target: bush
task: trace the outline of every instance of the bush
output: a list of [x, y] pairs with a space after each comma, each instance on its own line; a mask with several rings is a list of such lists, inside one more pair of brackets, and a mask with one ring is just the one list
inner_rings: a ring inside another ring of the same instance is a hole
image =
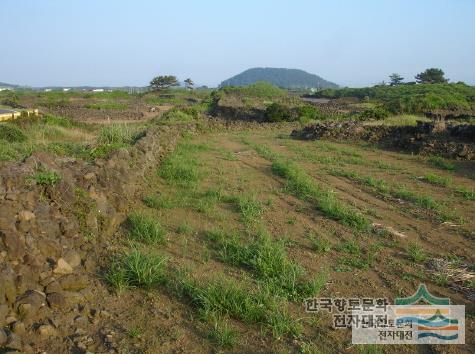
[[274, 122], [291, 121], [295, 120], [295, 119], [291, 111], [287, 106], [277, 103], [273, 103], [267, 107], [265, 113], [265, 117], [267, 122]]
[[408, 84], [392, 86], [388, 86], [378, 85], [373, 87], [359, 88], [325, 89], [317, 93], [315, 97], [329, 98], [354, 97], [363, 100], [366, 98], [380, 102], [385, 109], [393, 113], [423, 113], [427, 111], [438, 109], [457, 110], [475, 110], [475, 102], [472, 97], [475, 97], [475, 87], [459, 83], [455, 84], [448, 84]]
[[185, 108], [181, 109], [177, 108], [173, 108], [162, 115], [161, 118], [158, 118], [159, 121], [175, 122], [190, 122], [192, 121], [199, 116], [199, 111], [198, 113], [195, 109], [189, 108], [190, 109]]
[[322, 116], [321, 115], [319, 111], [316, 107], [306, 105], [308, 106], [303, 106], [298, 108], [298, 112], [299, 118], [300, 120], [307, 121], [318, 119]]
[[9, 124], [0, 124], [0, 139], [6, 140], [6, 141], [11, 143], [16, 142], [23, 142], [27, 140], [27, 137], [21, 129], [13, 125]]
[[388, 112], [385, 108], [381, 107], [375, 107], [373, 108], [367, 109], [359, 115], [360, 119], [371, 119], [382, 120], [390, 116], [390, 112]]

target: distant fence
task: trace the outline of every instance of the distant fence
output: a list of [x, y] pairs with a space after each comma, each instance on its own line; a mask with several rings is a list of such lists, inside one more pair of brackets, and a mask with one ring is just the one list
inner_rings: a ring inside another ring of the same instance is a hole
[[16, 119], [20, 117], [23, 117], [38, 116], [39, 113], [37, 108], [33, 110], [11, 111], [1, 111], [0, 109], [0, 122], [3, 121], [11, 120]]

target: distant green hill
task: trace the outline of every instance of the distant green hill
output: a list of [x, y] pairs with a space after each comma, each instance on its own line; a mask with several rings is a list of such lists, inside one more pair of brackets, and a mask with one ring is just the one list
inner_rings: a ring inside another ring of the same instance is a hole
[[20, 86], [16, 85], [10, 84], [2, 82], [0, 82], [0, 87], [5, 88], [17, 88]]
[[222, 82], [220, 86], [244, 86], [252, 84], [259, 81], [265, 81], [282, 88], [292, 89], [301, 88], [338, 88], [337, 84], [328, 81], [316, 75], [308, 73], [302, 70], [296, 69], [274, 68], [251, 68], [233, 77]]

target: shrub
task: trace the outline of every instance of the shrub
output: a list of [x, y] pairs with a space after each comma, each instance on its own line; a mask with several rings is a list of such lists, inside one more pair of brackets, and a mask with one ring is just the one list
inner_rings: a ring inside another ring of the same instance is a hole
[[307, 106], [302, 106], [298, 108], [298, 111], [299, 119], [305, 121], [315, 120], [316, 119], [321, 118], [321, 115], [317, 108], [313, 106], [305, 105]]
[[277, 103], [273, 103], [267, 107], [265, 113], [265, 117], [267, 122], [274, 122], [291, 121], [295, 120], [291, 111], [287, 106]]
[[367, 109], [363, 112], [359, 114], [360, 119], [372, 119], [381, 120], [387, 118], [390, 114], [385, 108], [381, 107], [375, 107], [373, 108]]
[[0, 124], [0, 139], [6, 140], [6, 141], [11, 143], [16, 142], [23, 142], [27, 140], [27, 137], [21, 129], [13, 125], [9, 124]]
[[194, 120], [195, 116], [197, 117], [198, 113], [191, 109], [187, 110], [188, 109], [183, 109], [173, 108], [162, 115], [159, 119], [159, 121], [163, 121], [164, 120], [168, 122], [190, 122]]
[[462, 84], [450, 84], [443, 83], [439, 84], [423, 84], [411, 85], [407, 84], [391, 86], [386, 86], [378, 85], [373, 87], [359, 88], [328, 89], [320, 91], [315, 95], [318, 97], [332, 98], [349, 97], [356, 97], [362, 100], [366, 97], [372, 100], [380, 102], [384, 108], [394, 113], [422, 113], [436, 109], [461, 110], [471, 110], [475, 109], [473, 98], [475, 95], [475, 87]]

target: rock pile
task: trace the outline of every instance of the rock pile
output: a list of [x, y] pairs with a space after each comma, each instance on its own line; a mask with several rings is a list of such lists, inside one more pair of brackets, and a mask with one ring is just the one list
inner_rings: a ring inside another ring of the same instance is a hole
[[293, 138], [315, 140], [320, 138], [347, 141], [352, 141], [360, 140], [378, 144], [386, 147], [404, 150], [425, 155], [432, 154], [440, 155], [451, 158], [463, 160], [475, 160], [475, 125], [467, 124], [462, 124], [456, 125], [443, 122], [432, 123], [420, 122], [415, 126], [370, 126], [358, 121], [346, 121], [342, 122], [334, 121], [328, 121], [308, 126], [299, 130], [295, 130], [290, 134]]
[[[55, 338], [63, 338], [83, 333], [75, 347], [89, 349], [87, 341], [81, 340], [87, 337], [84, 325], [94, 325], [94, 318], [99, 318], [100, 310], [90, 314], [90, 301], [102, 287], [96, 273], [101, 259], [107, 249], [113, 247], [110, 237], [124, 219], [129, 201], [137, 191], [138, 185], [137, 181], [154, 168], [167, 152], [173, 149], [184, 127], [154, 126], [129, 150], [119, 150], [105, 160], [97, 159], [93, 164], [71, 158], [58, 158], [45, 153], [35, 153], [23, 162], [4, 166], [0, 171], [0, 348], [13, 351], [36, 352], [41, 345]], [[43, 181], [34, 177], [41, 171], [46, 171], [61, 176], [59, 180]], [[194, 124], [184, 130], [195, 130]]]

